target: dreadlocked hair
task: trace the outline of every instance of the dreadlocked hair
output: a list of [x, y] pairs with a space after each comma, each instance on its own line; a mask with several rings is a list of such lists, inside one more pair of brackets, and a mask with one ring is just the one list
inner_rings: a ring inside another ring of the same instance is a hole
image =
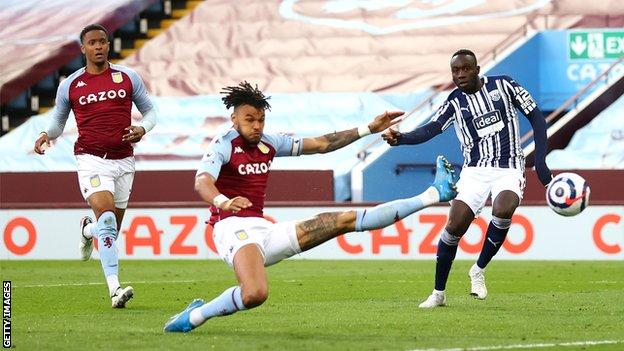
[[271, 106], [267, 101], [271, 98], [266, 96], [258, 89], [257, 85], [254, 87], [246, 81], [242, 81], [238, 86], [229, 86], [222, 89], [221, 94], [225, 94], [221, 99], [227, 108], [240, 106], [245, 104], [250, 105], [258, 109], [266, 109], [270, 110]]

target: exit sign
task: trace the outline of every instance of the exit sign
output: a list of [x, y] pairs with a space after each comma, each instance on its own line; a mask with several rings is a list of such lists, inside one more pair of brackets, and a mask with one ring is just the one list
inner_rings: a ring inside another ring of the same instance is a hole
[[624, 56], [624, 31], [617, 31], [599, 30], [597, 31], [572, 31], [568, 32], [568, 55], [571, 60], [613, 60]]

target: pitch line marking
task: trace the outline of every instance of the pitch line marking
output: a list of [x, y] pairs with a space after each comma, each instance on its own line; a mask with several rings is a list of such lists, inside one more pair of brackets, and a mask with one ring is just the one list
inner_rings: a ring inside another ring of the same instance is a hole
[[[107, 283], [103, 282], [88, 282], [86, 283], [70, 283], [48, 284], [41, 284], [25, 285], [21, 285], [13, 286], [13, 288], [29, 288], [52, 287], [79, 286], [85, 286], [104, 285]], [[172, 280], [170, 281], [128, 281], [127, 284], [165, 284], [188, 283], [199, 282], [203, 280]]]
[[439, 349], [435, 348], [421, 349], [414, 349], [409, 351], [482, 351], [499, 350], [522, 349], [547, 348], [552, 347], [562, 347], [585, 346], [590, 346], [610, 344], [617, 344], [624, 343], [624, 340], [595, 340], [593, 341], [578, 341], [574, 342], [552, 343], [523, 344], [500, 345], [492, 346], [481, 346], [461, 348], [455, 348]]

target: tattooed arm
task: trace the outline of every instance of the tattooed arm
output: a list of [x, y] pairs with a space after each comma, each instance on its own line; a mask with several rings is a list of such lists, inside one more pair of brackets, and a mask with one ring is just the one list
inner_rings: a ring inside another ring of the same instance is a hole
[[[325, 153], [333, 151], [348, 145], [361, 137], [357, 127], [352, 129], [328, 134], [314, 138], [304, 138], [302, 153], [307, 154]], [[373, 133], [377, 133], [381, 132], [400, 121], [397, 118], [403, 115], [403, 112], [385, 112], [385, 113], [377, 116], [372, 122], [368, 124], [368, 132]]]

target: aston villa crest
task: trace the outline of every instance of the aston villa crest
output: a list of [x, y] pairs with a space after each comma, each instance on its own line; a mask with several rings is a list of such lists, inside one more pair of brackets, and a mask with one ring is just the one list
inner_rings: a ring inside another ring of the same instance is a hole
[[266, 145], [261, 142], [259, 142], [258, 145], [257, 144], [259, 150], [264, 154], [268, 154], [270, 150]]
[[114, 72], [110, 75], [112, 76], [112, 81], [115, 83], [121, 83], [123, 81], [123, 77], [121, 72]]

